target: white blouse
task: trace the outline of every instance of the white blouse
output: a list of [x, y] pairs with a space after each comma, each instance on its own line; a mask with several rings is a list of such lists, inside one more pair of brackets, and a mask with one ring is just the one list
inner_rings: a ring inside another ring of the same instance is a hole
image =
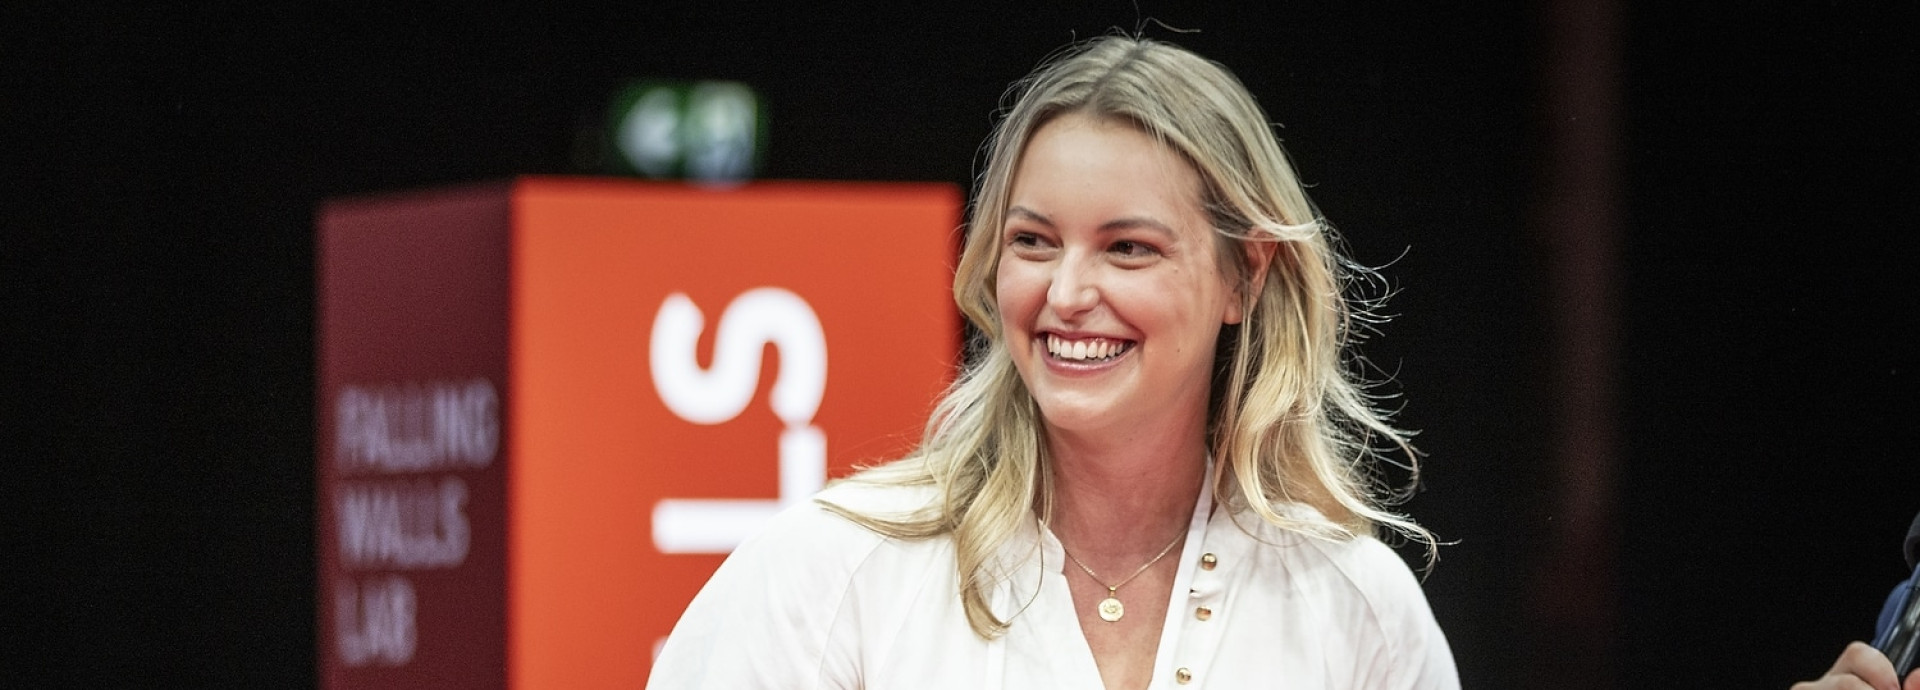
[[[1072, 605], [1060, 543], [1036, 522], [1003, 547], [995, 565], [1008, 576], [990, 591], [993, 611], [1012, 626], [992, 642], [975, 636], [962, 607], [951, 542], [946, 537], [911, 541], [883, 537], [811, 503], [789, 509], [730, 556], [691, 603], [655, 660], [648, 687], [659, 689], [1024, 689], [1103, 690], [1102, 681]], [[1452, 655], [1415, 578], [1398, 556], [1374, 538], [1330, 542], [1282, 530], [1253, 515], [1212, 510], [1211, 491], [1202, 489], [1173, 587], [1150, 690], [1185, 688], [1459, 688]], [[906, 513], [931, 497], [930, 491], [841, 484], [816, 497], [865, 514]]]

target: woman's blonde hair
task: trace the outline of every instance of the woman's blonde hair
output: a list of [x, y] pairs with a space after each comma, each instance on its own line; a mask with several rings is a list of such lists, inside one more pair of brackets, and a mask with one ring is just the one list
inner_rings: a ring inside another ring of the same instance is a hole
[[[1156, 137], [1191, 163], [1205, 183], [1202, 200], [1217, 231], [1220, 262], [1247, 302], [1243, 324], [1223, 327], [1217, 347], [1209, 425], [1210, 452], [1222, 467], [1212, 488], [1217, 500], [1286, 529], [1336, 541], [1372, 533], [1381, 526], [1428, 543], [1431, 558], [1434, 540], [1422, 527], [1382, 508], [1404, 497], [1388, 489], [1376, 463], [1376, 448], [1395, 447], [1406, 455], [1403, 467], [1414, 470], [1417, 453], [1371, 402], [1360, 376], [1344, 359], [1341, 351], [1372, 303], [1344, 296], [1348, 282], [1373, 274], [1346, 261], [1336, 251], [1331, 230], [1312, 207], [1260, 109], [1244, 86], [1225, 68], [1178, 47], [1140, 38], [1108, 36], [1071, 47], [1013, 86], [1014, 103], [987, 142], [987, 167], [979, 180], [953, 289], [959, 307], [981, 334], [972, 358], [937, 405], [918, 448], [905, 458], [860, 471], [849, 482], [932, 487], [937, 499], [911, 515], [869, 515], [829, 503], [825, 506], [882, 535], [910, 539], [947, 535], [952, 539], [966, 614], [977, 635], [992, 639], [1009, 625], [988, 606], [987, 592], [1006, 573], [991, 572], [996, 552], [1046, 504], [1050, 480], [1039, 412], [1003, 345], [995, 292], [1001, 233], [1013, 178], [1026, 143], [1043, 124], [1068, 112], [1129, 124]], [[1260, 294], [1252, 295], [1250, 243], [1275, 244]], [[1325, 519], [1280, 508], [1285, 504], [1305, 504]]]

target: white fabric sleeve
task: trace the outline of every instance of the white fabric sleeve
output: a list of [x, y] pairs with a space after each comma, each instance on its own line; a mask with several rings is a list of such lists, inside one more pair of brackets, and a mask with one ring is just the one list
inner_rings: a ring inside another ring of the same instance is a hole
[[1384, 544], [1368, 539], [1362, 550], [1370, 575], [1367, 595], [1381, 632], [1380, 645], [1368, 667], [1355, 676], [1366, 679], [1363, 687], [1414, 690], [1458, 690], [1461, 686], [1450, 647], [1433, 614], [1419, 582], [1403, 561]]
[[763, 532], [745, 542], [729, 556], [687, 608], [655, 660], [647, 687], [658, 690], [717, 690], [780, 689], [855, 690], [861, 686], [855, 620], [849, 614], [852, 574], [883, 539], [809, 502], [784, 511]]

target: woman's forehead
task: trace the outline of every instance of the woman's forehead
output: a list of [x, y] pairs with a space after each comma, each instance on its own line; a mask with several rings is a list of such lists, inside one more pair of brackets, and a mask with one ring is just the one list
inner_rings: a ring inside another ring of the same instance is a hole
[[1084, 203], [1105, 201], [1117, 209], [1155, 209], [1162, 213], [1191, 214], [1202, 209], [1203, 184], [1198, 172], [1186, 157], [1156, 137], [1131, 124], [1086, 116], [1067, 116], [1050, 121], [1032, 135], [1012, 173], [1004, 215], [1016, 207], [1051, 216], [1056, 209], [1044, 208], [1070, 201]]

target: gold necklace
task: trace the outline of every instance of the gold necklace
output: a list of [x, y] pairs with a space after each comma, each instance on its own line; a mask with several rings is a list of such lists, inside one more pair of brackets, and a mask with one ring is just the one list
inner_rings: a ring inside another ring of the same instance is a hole
[[1187, 535], [1183, 531], [1154, 557], [1130, 575], [1116, 583], [1108, 585], [1086, 565], [1067, 551], [1062, 543], [1062, 552], [1097, 583], [1109, 589], [1109, 596], [1098, 604], [1098, 614], [1105, 622], [1118, 622], [1124, 616], [1124, 606], [1117, 596], [1117, 589], [1134, 579], [1167, 555]]

